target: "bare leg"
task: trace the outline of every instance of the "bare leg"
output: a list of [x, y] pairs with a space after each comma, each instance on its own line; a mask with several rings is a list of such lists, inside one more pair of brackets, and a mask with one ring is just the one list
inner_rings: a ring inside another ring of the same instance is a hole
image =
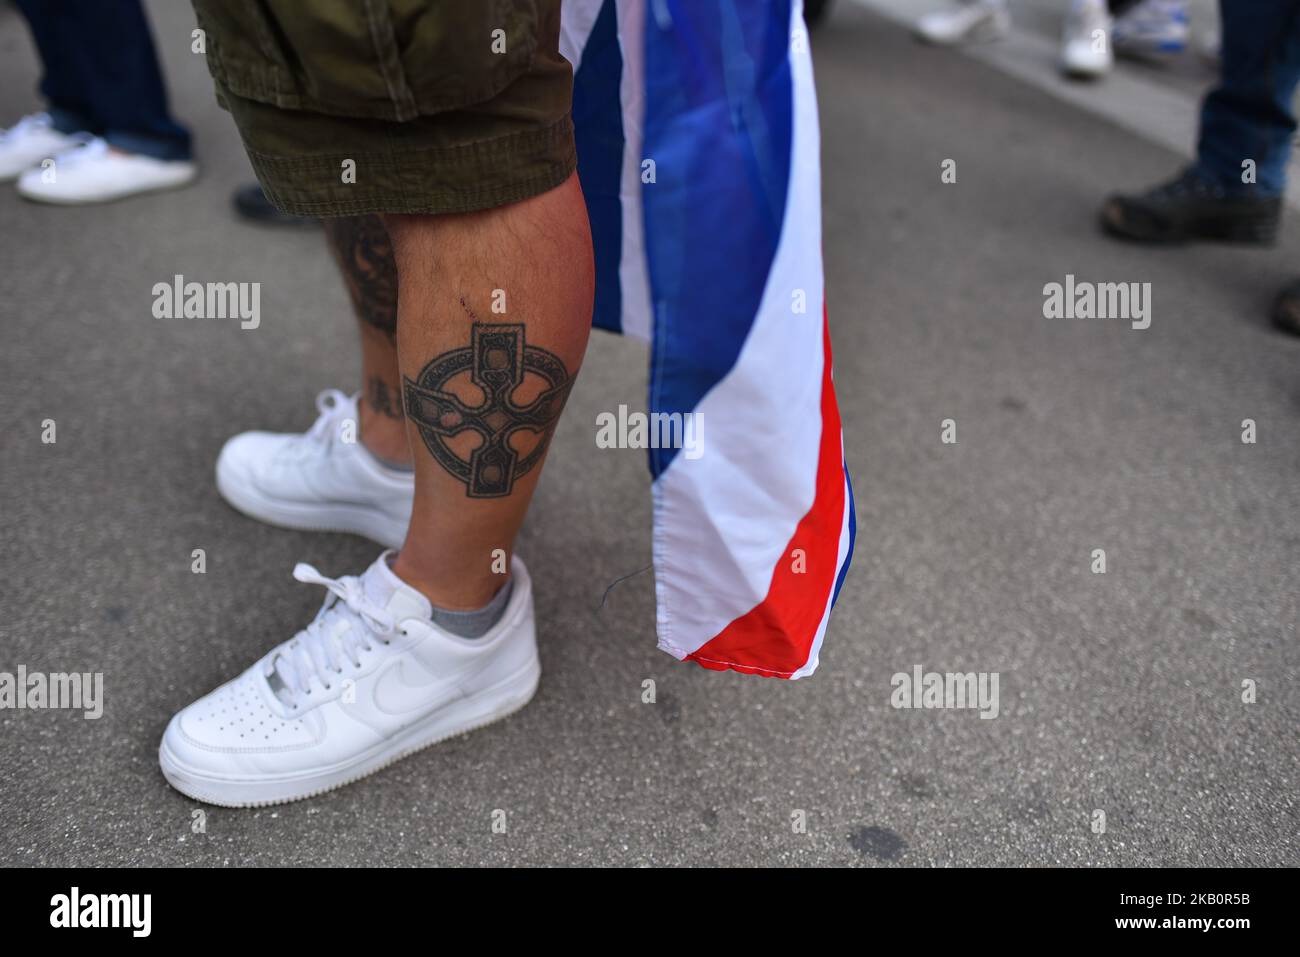
[[398, 352], [410, 445], [414, 452], [416, 489], [411, 525], [393, 571], [444, 609], [472, 609], [486, 605], [505, 580], [493, 571], [494, 550], [510, 554], [540, 474], [545, 448], [582, 359], [590, 329], [594, 289], [594, 267], [585, 205], [576, 174], [547, 193], [508, 206], [469, 214], [385, 217], [400, 277]]
[[329, 245], [343, 276], [359, 322], [361, 339], [363, 387], [359, 404], [359, 430], [362, 443], [375, 455], [388, 462], [410, 464], [411, 457], [401, 401], [401, 386], [396, 347], [398, 308], [397, 272], [387, 231], [379, 215], [326, 219], [324, 229]]

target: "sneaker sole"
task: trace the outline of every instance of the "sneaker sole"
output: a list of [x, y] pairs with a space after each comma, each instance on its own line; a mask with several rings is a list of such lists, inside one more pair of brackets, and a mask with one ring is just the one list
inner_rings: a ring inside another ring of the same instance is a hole
[[186, 767], [168, 750], [165, 737], [159, 748], [159, 762], [165, 778], [173, 788], [191, 798], [212, 805], [234, 808], [261, 807], [289, 803], [323, 794], [373, 774], [403, 758], [433, 745], [504, 719], [527, 705], [535, 695], [540, 679], [540, 663], [535, 657], [527, 666], [498, 684], [436, 712], [359, 756], [325, 771], [313, 771], [271, 780], [242, 780], [220, 779], [198, 773]]
[[1154, 43], [1149, 43], [1138, 41], [1124, 41], [1112, 39], [1112, 50], [1118, 56], [1140, 60], [1150, 58], [1155, 60], [1182, 54], [1190, 48], [1190, 44], [1185, 41], [1165, 41]]
[[992, 28], [981, 28], [967, 34], [954, 38], [930, 36], [918, 30], [913, 31], [913, 35], [916, 40], [928, 46], [950, 49], [994, 44], [1004, 39], [1009, 35], [1009, 31], [1003, 31]]
[[938, 47], [953, 48], [995, 43], [1006, 38], [1011, 32], [1011, 23], [985, 21], [962, 34], [954, 36], [928, 34], [917, 25], [913, 27], [912, 34], [915, 39], [926, 44]]
[[107, 204], [150, 194], [177, 190], [190, 186], [198, 180], [197, 172], [193, 175], [178, 182], [162, 184], [115, 195], [99, 197], [69, 197], [54, 195], [33, 194], [26, 192], [20, 187], [14, 191], [26, 201], [59, 206], [83, 206]]
[[236, 510], [254, 519], [279, 527], [303, 531], [334, 532], [356, 534], [389, 548], [399, 548], [404, 542], [409, 519], [399, 522], [383, 513], [367, 506], [338, 503], [309, 505], [272, 499], [248, 487], [219, 467], [215, 470], [218, 492]]

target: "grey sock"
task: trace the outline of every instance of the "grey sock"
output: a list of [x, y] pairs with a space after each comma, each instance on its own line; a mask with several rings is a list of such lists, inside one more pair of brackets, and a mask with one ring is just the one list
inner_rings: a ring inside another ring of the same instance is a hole
[[468, 611], [456, 611], [432, 607], [432, 621], [443, 629], [463, 638], [477, 638], [482, 636], [495, 626], [504, 614], [513, 589], [513, 579], [508, 579], [506, 583], [497, 593], [491, 601], [481, 608]]

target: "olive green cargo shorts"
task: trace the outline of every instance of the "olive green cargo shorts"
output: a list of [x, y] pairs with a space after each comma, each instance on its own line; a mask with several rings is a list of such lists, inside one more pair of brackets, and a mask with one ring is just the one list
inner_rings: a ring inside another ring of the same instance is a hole
[[232, 114], [255, 172], [270, 200], [284, 212], [321, 217], [378, 213], [450, 213], [486, 209], [538, 195], [564, 182], [577, 166], [571, 119], [572, 68], [558, 50], [561, 0], [193, 0], [219, 102]]

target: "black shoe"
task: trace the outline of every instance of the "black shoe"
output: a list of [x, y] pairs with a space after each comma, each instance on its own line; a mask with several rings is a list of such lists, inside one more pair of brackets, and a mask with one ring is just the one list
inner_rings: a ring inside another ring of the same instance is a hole
[[232, 201], [234, 207], [241, 217], [266, 225], [289, 226], [307, 226], [314, 225], [319, 221], [315, 218], [283, 213], [270, 203], [259, 184], [255, 182], [238, 188], [233, 194]]
[[1293, 334], [1300, 335], [1300, 279], [1283, 288], [1274, 303], [1272, 317], [1275, 325], [1284, 330]]
[[1208, 239], [1271, 245], [1275, 240], [1280, 220], [1282, 204], [1281, 197], [1257, 196], [1232, 193], [1206, 181], [1193, 169], [1189, 169], [1176, 179], [1139, 195], [1116, 195], [1109, 198], [1101, 209], [1101, 224], [1108, 233], [1127, 239], [1157, 243], [1171, 243], [1197, 239]]
[[827, 10], [830, 6], [831, 0], [805, 0], [804, 5], [804, 17], [806, 24], [810, 27], [818, 25], [825, 17]]

